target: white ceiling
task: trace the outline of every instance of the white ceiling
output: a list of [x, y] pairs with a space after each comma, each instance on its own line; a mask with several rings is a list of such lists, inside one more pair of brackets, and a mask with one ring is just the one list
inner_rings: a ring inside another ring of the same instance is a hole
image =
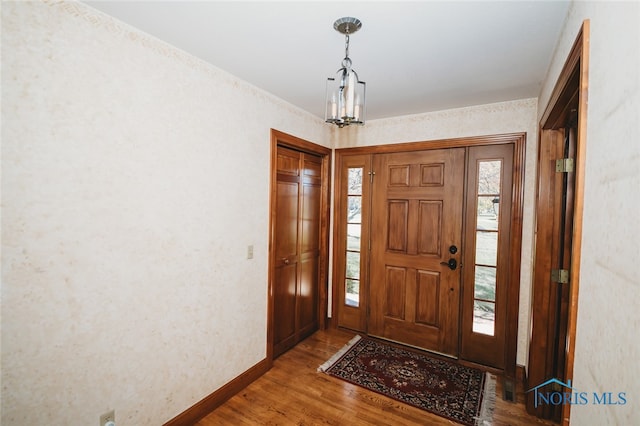
[[344, 36], [333, 29], [333, 21], [344, 16], [353, 16], [363, 21], [362, 29], [350, 37], [350, 56], [361, 80], [367, 83], [367, 120], [538, 96], [557, 40], [569, 6], [569, 1], [457, 1], [337, 2], [331, 1], [299, 2], [147, 1], [84, 1], [90, 5], [237, 76], [307, 111], [324, 118], [325, 86], [326, 78], [334, 75], [344, 56]]

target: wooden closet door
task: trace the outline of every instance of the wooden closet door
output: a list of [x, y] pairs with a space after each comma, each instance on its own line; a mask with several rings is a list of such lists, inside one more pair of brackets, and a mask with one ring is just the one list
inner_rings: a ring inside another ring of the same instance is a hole
[[286, 351], [317, 329], [320, 209], [321, 189], [321, 169], [322, 161], [320, 157], [279, 146], [277, 152], [275, 243], [274, 318], [274, 358]]
[[319, 261], [320, 249], [319, 245], [321, 188], [321, 175], [322, 159], [314, 155], [302, 153], [301, 187], [300, 202], [301, 209], [300, 222], [301, 231], [299, 244], [300, 262], [300, 275], [297, 285], [297, 311], [296, 315], [298, 320], [297, 329], [301, 340], [312, 333], [317, 329], [318, 307], [318, 293]]
[[462, 236], [462, 216], [465, 148], [448, 149], [375, 155], [373, 163], [374, 178], [372, 212], [370, 293], [371, 311], [369, 326], [370, 334], [426, 349], [456, 356], [458, 352], [458, 335], [460, 288], [460, 266], [449, 267], [448, 262], [460, 263]]

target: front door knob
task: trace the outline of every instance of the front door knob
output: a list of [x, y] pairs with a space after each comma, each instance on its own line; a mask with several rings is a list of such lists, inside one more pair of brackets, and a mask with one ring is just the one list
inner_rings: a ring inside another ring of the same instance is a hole
[[456, 270], [457, 266], [457, 260], [452, 258], [445, 262], [441, 262], [441, 266], [442, 265], [448, 266], [451, 270]]

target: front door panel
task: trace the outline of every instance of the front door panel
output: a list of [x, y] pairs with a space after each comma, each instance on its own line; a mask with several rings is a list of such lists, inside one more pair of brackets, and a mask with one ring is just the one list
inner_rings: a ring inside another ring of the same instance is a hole
[[370, 334], [457, 357], [460, 295], [460, 269], [458, 265], [461, 257], [464, 171], [465, 148], [448, 149], [375, 155], [372, 168], [375, 173], [373, 185], [371, 247], [371, 294]]

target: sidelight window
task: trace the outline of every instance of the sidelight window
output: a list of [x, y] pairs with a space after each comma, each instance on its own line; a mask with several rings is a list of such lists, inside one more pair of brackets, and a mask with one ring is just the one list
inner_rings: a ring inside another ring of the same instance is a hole
[[476, 211], [475, 259], [474, 263], [475, 273], [474, 287], [473, 332], [494, 336], [495, 331], [495, 319], [497, 271], [497, 259], [499, 235], [499, 213], [502, 164], [502, 160], [478, 161], [478, 169]]
[[346, 221], [347, 225], [346, 258], [345, 289], [345, 304], [349, 306], [358, 307], [360, 302], [361, 252], [362, 216], [362, 178], [364, 169], [362, 167], [348, 168], [347, 209], [347, 213]]

